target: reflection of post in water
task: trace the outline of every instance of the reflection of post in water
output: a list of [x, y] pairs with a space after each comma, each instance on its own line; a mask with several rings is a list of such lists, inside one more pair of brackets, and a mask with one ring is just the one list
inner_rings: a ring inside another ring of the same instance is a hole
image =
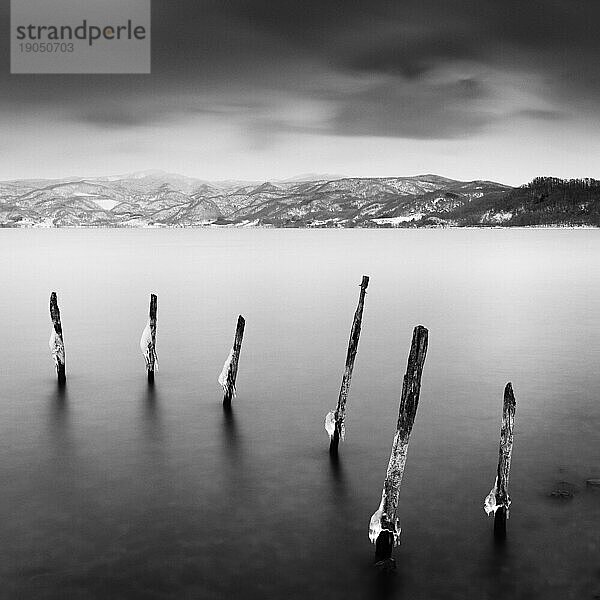
[[155, 477], [162, 470], [165, 460], [165, 439], [163, 422], [161, 412], [161, 396], [156, 386], [153, 385], [141, 384], [139, 394], [141, 427], [141, 431], [144, 450], [151, 459], [143, 464], [150, 469], [150, 477]]
[[344, 506], [344, 500], [347, 496], [346, 479], [343, 465], [338, 454], [339, 453], [330, 453], [329, 458], [331, 478], [331, 487], [333, 495], [336, 500], [336, 510], [339, 511], [341, 506]]
[[403, 577], [382, 577], [378, 575], [373, 581], [369, 580], [370, 585], [368, 591], [371, 598], [379, 600], [397, 600], [398, 598], [407, 597], [402, 594], [404, 581]]
[[379, 565], [387, 569], [396, 568], [392, 555], [393, 547], [398, 544], [401, 531], [397, 513], [401, 484], [406, 461], [410, 435], [413, 427], [419, 401], [422, 373], [428, 346], [428, 331], [425, 327], [418, 325], [414, 330], [407, 368], [403, 383], [397, 426], [384, 484], [380, 506], [371, 518], [369, 530], [369, 537], [376, 546], [376, 557]]
[[147, 385], [142, 388], [140, 398], [142, 403], [144, 420], [153, 426], [157, 424], [160, 416], [160, 397], [155, 386]]
[[145, 413], [148, 417], [153, 418], [156, 416], [157, 410], [157, 397], [156, 388], [153, 386], [146, 386], [142, 392], [142, 399], [145, 409]]
[[481, 590], [479, 596], [494, 600], [505, 600], [519, 597], [523, 581], [520, 576], [515, 576], [517, 572], [524, 574], [535, 571], [536, 567], [521, 553], [515, 555], [510, 545], [501, 542], [496, 538], [492, 538], [493, 542], [488, 545], [483, 545], [479, 556], [474, 564], [479, 568], [471, 574], [474, 579], [486, 584]]
[[230, 404], [223, 404], [223, 435], [224, 445], [227, 453], [232, 458], [236, 458], [238, 449], [238, 432], [234, 413]]
[[70, 418], [69, 411], [69, 399], [67, 386], [64, 382], [53, 389], [48, 396], [48, 402], [47, 425], [50, 445], [54, 450], [52, 468], [59, 466], [64, 466], [64, 460], [73, 460], [73, 443], [69, 431]]
[[484, 509], [488, 515], [494, 512], [494, 534], [496, 539], [500, 541], [504, 540], [506, 536], [506, 521], [509, 515], [509, 509], [511, 502], [508, 492], [508, 486], [512, 452], [514, 423], [516, 404], [511, 382], [505, 388], [503, 402], [503, 409], [497, 474], [494, 486], [485, 500]]
[[63, 384], [59, 385], [53, 390], [49, 396], [49, 402], [52, 408], [52, 413], [58, 417], [66, 412], [68, 408], [68, 395], [66, 383], [65, 381]]
[[342, 484], [344, 481], [344, 471], [343, 466], [340, 459], [339, 454], [335, 453], [330, 453], [330, 458], [329, 460], [330, 464], [330, 468], [333, 478], [338, 484]]

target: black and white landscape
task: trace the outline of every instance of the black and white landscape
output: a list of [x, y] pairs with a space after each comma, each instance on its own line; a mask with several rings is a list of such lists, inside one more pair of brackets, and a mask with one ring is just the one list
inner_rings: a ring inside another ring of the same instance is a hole
[[[59, 0], [71, 8], [148, 6], [151, 16], [151, 73], [10, 74], [11, 5], [30, 3], [34, 20], [57, 19], [56, 0], [0, 0], [0, 600], [600, 600], [600, 502], [600, 0]], [[109, 49], [109, 36], [88, 49]]]
[[537, 178], [530, 183], [517, 188], [490, 181], [459, 181], [435, 175], [408, 177], [358, 178], [311, 175], [283, 181], [252, 182], [234, 181], [209, 182], [183, 176], [158, 172], [143, 172], [119, 177], [75, 178], [60, 180], [25, 180], [0, 183], [0, 227], [133, 227], [256, 226], [287, 227], [421, 227], [468, 226], [600, 226], [600, 180], [563, 180], [555, 178]]

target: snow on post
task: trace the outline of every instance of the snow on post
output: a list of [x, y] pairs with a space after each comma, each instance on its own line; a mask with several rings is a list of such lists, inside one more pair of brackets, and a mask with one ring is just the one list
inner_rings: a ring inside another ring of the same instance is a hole
[[58, 382], [63, 384], [66, 380], [65, 365], [65, 352], [60, 312], [57, 301], [57, 296], [56, 292], [52, 292], [50, 298], [50, 314], [53, 325], [49, 342], [49, 347], [56, 366]]
[[406, 373], [404, 377], [396, 433], [394, 439], [384, 484], [380, 506], [371, 518], [369, 530], [369, 537], [376, 546], [376, 557], [379, 565], [389, 568], [393, 568], [395, 563], [392, 557], [393, 547], [399, 544], [401, 530], [397, 514], [401, 484], [406, 461], [409, 439], [415, 418], [419, 400], [422, 373], [428, 346], [428, 330], [424, 327], [419, 325], [414, 329]]
[[494, 534], [496, 538], [501, 540], [506, 537], [506, 521], [509, 516], [509, 509], [511, 502], [508, 492], [508, 486], [512, 452], [514, 423], [516, 404], [511, 382], [506, 385], [504, 392], [502, 422], [499, 449], [499, 457], [496, 480], [494, 486], [484, 501], [484, 509], [488, 515], [494, 513]]
[[142, 333], [140, 341], [140, 347], [145, 359], [148, 380], [149, 384], [154, 382], [154, 376], [155, 372], [158, 368], [158, 361], [156, 351], [156, 337], [157, 315], [157, 297], [154, 293], [150, 295], [149, 317], [146, 325]]
[[224, 394], [223, 402], [226, 407], [230, 407], [232, 399], [235, 395], [236, 390], [235, 386], [238, 368], [239, 360], [245, 325], [245, 319], [239, 314], [237, 323], [235, 336], [233, 345], [225, 362], [221, 373], [218, 378], [218, 383], [222, 386]]
[[325, 428], [330, 438], [330, 454], [337, 454], [339, 441], [345, 439], [345, 417], [347, 396], [349, 391], [353, 368], [359, 341], [365, 296], [369, 281], [369, 277], [363, 275], [362, 279], [358, 305], [355, 313], [349, 341], [345, 369], [340, 390], [337, 406], [335, 411], [330, 411], [325, 418]]

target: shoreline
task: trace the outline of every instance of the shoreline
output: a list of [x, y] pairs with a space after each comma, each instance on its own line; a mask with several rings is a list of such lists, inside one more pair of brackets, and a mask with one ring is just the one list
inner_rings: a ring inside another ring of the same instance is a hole
[[413, 226], [401, 227], [367, 227], [359, 226], [355, 227], [337, 226], [307, 226], [297, 227], [266, 225], [229, 224], [219, 225], [214, 224], [177, 226], [163, 225], [118, 226], [76, 225], [53, 226], [37, 225], [16, 226], [0, 224], [0, 230], [18, 230], [31, 229], [52, 230], [69, 229], [92, 230], [100, 229], [121, 230], [135, 230], [139, 229], [148, 230], [204, 229], [257, 229], [296, 230], [417, 230], [502, 230], [528, 229], [565, 230], [579, 229], [590, 230], [600, 229], [600, 225], [543, 225], [515, 226], [483, 225], [477, 226], [473, 225], [465, 226], [452, 225], [444, 226], [425, 226], [417, 227]]

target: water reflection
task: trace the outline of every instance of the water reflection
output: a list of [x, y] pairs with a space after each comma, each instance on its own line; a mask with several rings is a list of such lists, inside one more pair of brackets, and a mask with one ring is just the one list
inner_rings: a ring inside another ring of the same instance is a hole
[[162, 447], [164, 439], [161, 412], [161, 396], [154, 383], [149, 383], [143, 386], [140, 393], [140, 401], [142, 409], [143, 434], [145, 440], [154, 454]]
[[373, 590], [372, 598], [379, 600], [387, 600], [391, 598], [396, 598], [401, 596], [402, 580], [401, 573], [397, 571], [387, 572], [382, 570], [378, 571], [376, 567], [372, 567], [375, 571], [375, 580], [371, 589]]
[[148, 382], [147, 386], [144, 386], [143, 390], [141, 394], [141, 398], [142, 402], [146, 409], [146, 412], [150, 415], [155, 415], [157, 406], [157, 394], [154, 382]]
[[506, 538], [502, 539], [495, 536], [491, 536], [488, 556], [483, 568], [483, 576], [480, 580], [488, 583], [488, 597], [494, 600], [511, 597], [515, 597], [516, 592], [515, 585], [515, 575], [512, 571], [512, 558], [510, 547]]
[[240, 455], [240, 441], [239, 434], [233, 409], [231, 405], [223, 404], [223, 422], [222, 435], [224, 451], [228, 459], [236, 464], [239, 463]]
[[47, 399], [48, 413], [48, 433], [51, 445], [54, 449], [57, 457], [65, 458], [72, 452], [71, 441], [69, 434], [70, 419], [69, 414], [69, 399], [67, 386], [67, 382], [57, 382], [53, 388]]
[[336, 500], [341, 500], [345, 495], [346, 490], [344, 469], [341, 461], [340, 460], [339, 454], [335, 454], [329, 453], [329, 460], [332, 484], [332, 489]]
[[51, 402], [58, 405], [64, 405], [66, 401], [67, 397], [67, 381], [57, 381], [55, 386], [52, 390], [49, 396]]

